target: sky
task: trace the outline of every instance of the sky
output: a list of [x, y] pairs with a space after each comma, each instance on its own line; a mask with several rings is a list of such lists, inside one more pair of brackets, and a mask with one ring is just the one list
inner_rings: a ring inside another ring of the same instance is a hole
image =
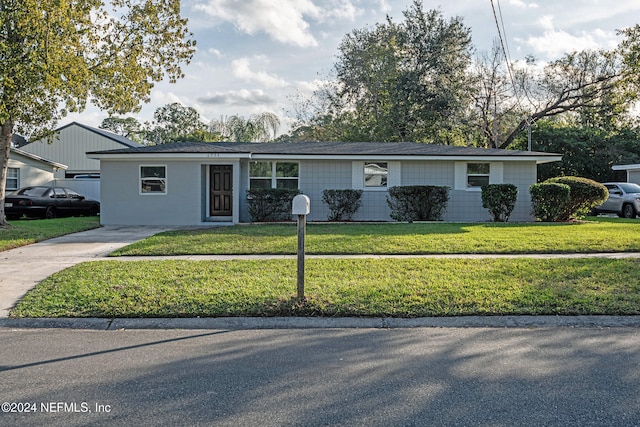
[[[205, 122], [225, 116], [238, 115], [245, 117], [266, 112], [277, 114], [281, 121], [280, 133], [287, 132], [294, 118], [295, 100], [310, 95], [319, 82], [330, 78], [341, 40], [355, 29], [363, 29], [385, 21], [388, 15], [396, 22], [402, 21], [402, 12], [410, 8], [413, 0], [185, 0], [181, 2], [182, 13], [189, 21], [188, 26], [197, 42], [197, 50], [190, 64], [182, 68], [186, 77], [175, 84], [160, 81], [152, 91], [150, 104], [144, 104], [140, 113], [130, 115], [142, 123], [153, 120], [155, 109], [174, 102], [196, 109]], [[585, 49], [612, 48], [622, 40], [615, 31], [640, 23], [640, 0], [493, 0], [498, 19], [504, 27], [503, 37], [512, 61], [532, 55], [541, 61], [557, 60], [566, 52]], [[488, 52], [499, 36], [491, 0], [453, 0], [437, 1], [423, 0], [424, 10], [439, 9], [445, 18], [460, 17], [471, 30], [473, 45], [477, 52]], [[75, 121], [97, 128], [108, 114], [90, 106], [84, 113], [70, 115], [61, 121], [60, 125]]]

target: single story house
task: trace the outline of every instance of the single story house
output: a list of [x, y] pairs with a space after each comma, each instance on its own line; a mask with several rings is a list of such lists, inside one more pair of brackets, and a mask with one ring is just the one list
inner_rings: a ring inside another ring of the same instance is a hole
[[529, 186], [537, 181], [537, 164], [561, 160], [561, 155], [537, 152], [435, 145], [419, 143], [284, 142], [280, 143], [215, 143], [181, 142], [161, 145], [90, 152], [88, 157], [100, 161], [102, 188], [101, 222], [105, 225], [159, 225], [196, 226], [211, 223], [250, 222], [245, 191], [250, 188], [297, 188], [311, 199], [309, 221], [322, 221], [327, 219], [330, 209], [322, 203], [322, 191], [326, 189], [363, 189], [362, 205], [352, 219], [356, 221], [391, 221], [386, 201], [388, 189], [394, 186], [421, 185], [449, 186], [450, 198], [443, 216], [444, 221], [488, 221], [491, 217], [481, 202], [481, 185], [489, 183], [508, 183], [516, 185], [519, 191], [516, 207], [511, 217], [512, 221], [532, 221]]
[[614, 165], [611, 169], [618, 171], [626, 171], [627, 175], [627, 182], [633, 183], [640, 184], [640, 164], [630, 164], [626, 165]]
[[6, 185], [6, 191], [12, 191], [22, 187], [38, 185], [46, 185], [53, 180], [57, 171], [63, 171], [67, 169], [66, 165], [46, 159], [31, 153], [29, 153], [17, 148], [10, 148]]

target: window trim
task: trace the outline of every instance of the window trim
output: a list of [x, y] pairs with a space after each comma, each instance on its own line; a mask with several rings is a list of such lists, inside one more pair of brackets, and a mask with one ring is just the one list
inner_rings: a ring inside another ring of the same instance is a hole
[[[20, 168], [10, 167], [8, 167], [7, 171], [6, 186], [6, 190], [10, 190], [11, 191], [16, 190], [20, 188]], [[15, 180], [16, 184], [15, 188], [11, 187], [9, 184], [10, 180]], [[12, 171], [15, 171], [15, 176], [12, 177], [11, 174]]]
[[[481, 191], [482, 186], [470, 185], [469, 180], [470, 177], [486, 177], [487, 183], [491, 183], [491, 162], [467, 162], [466, 165], [465, 184], [467, 189], [470, 190], [480, 189]], [[488, 173], [469, 173], [469, 169], [470, 165], [488, 165], [489, 169]]]
[[[389, 188], [389, 168], [390, 170], [389, 162], [375, 161], [364, 161], [363, 164], [363, 170], [362, 168], [364, 188], [367, 190], [379, 190], [383, 189], [385, 190]], [[367, 175], [378, 175], [383, 176], [387, 179], [384, 179], [384, 185], [367, 185]], [[381, 173], [373, 174], [367, 174], [366, 170], [368, 165], [372, 165], [370, 164], [379, 165], [383, 164], [386, 165], [386, 171], [387, 172], [383, 173], [381, 168]]]
[[[251, 183], [253, 179], [260, 180], [271, 180], [270, 189], [275, 189], [279, 188], [277, 185], [279, 180], [297, 181], [296, 189], [300, 189], [300, 162], [296, 161], [286, 161], [264, 160], [252, 160], [249, 162], [258, 163], [271, 163], [271, 176], [251, 176], [251, 163], [249, 164], [248, 173], [248, 188], [252, 190]], [[277, 164], [289, 163], [296, 164], [298, 168], [297, 177], [288, 177], [278, 176], [277, 171]]]
[[[146, 196], [163, 196], [168, 194], [168, 169], [166, 164], [140, 164], [138, 169], [139, 173], [139, 177], [138, 184], [139, 195]], [[142, 178], [142, 169], [145, 167], [153, 167], [157, 168], [161, 167], [164, 168], [164, 191], [143, 191], [143, 180], [148, 179], [154, 179], [149, 177]]]
[[[401, 181], [402, 175], [401, 176], [402, 164], [400, 161], [379, 160], [368, 160], [364, 161], [359, 160], [355, 161], [352, 161], [352, 189], [362, 190], [366, 192], [387, 192], [392, 187], [402, 185]], [[383, 187], [369, 187], [365, 186], [365, 180], [364, 167], [366, 163], [387, 163], [387, 185]]]
[[504, 181], [504, 162], [484, 161], [479, 161], [455, 161], [455, 181], [454, 186], [455, 190], [474, 192], [480, 192], [482, 187], [468, 187], [467, 165], [470, 163], [490, 163], [489, 184], [502, 184]]

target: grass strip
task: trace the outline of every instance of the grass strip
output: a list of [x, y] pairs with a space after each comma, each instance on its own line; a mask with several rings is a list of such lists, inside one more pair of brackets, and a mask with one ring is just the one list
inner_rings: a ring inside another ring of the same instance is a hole
[[640, 261], [635, 259], [516, 259], [308, 259], [306, 265], [306, 302], [296, 301], [296, 264], [294, 260], [216, 261], [100, 261], [80, 264], [53, 275], [29, 292], [11, 313], [11, 317], [129, 317], [310, 316], [381, 316], [404, 317], [484, 315], [623, 315], [640, 314], [640, 280], [637, 273]]
[[[571, 223], [444, 223], [312, 224], [307, 225], [306, 252], [312, 254], [480, 254], [568, 253], [631, 252], [640, 251], [640, 220], [592, 218], [590, 221]], [[297, 247], [297, 228], [295, 224], [258, 224], [191, 230], [179, 230], [162, 233], [115, 251], [113, 256], [237, 254], [295, 254]]]
[[79, 217], [48, 219], [31, 219], [10, 221], [8, 227], [0, 227], [0, 251], [8, 250], [14, 248], [34, 243], [55, 237], [99, 227], [99, 217], [95, 216], [88, 217]]

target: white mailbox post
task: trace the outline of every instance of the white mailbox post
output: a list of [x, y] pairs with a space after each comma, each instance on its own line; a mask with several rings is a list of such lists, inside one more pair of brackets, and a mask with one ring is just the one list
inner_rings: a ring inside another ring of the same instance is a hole
[[298, 299], [302, 300], [305, 298], [304, 293], [304, 279], [305, 245], [306, 223], [306, 217], [310, 211], [310, 200], [308, 196], [304, 195], [296, 195], [292, 202], [292, 214], [297, 215], [298, 235], [297, 264], [297, 295]]

